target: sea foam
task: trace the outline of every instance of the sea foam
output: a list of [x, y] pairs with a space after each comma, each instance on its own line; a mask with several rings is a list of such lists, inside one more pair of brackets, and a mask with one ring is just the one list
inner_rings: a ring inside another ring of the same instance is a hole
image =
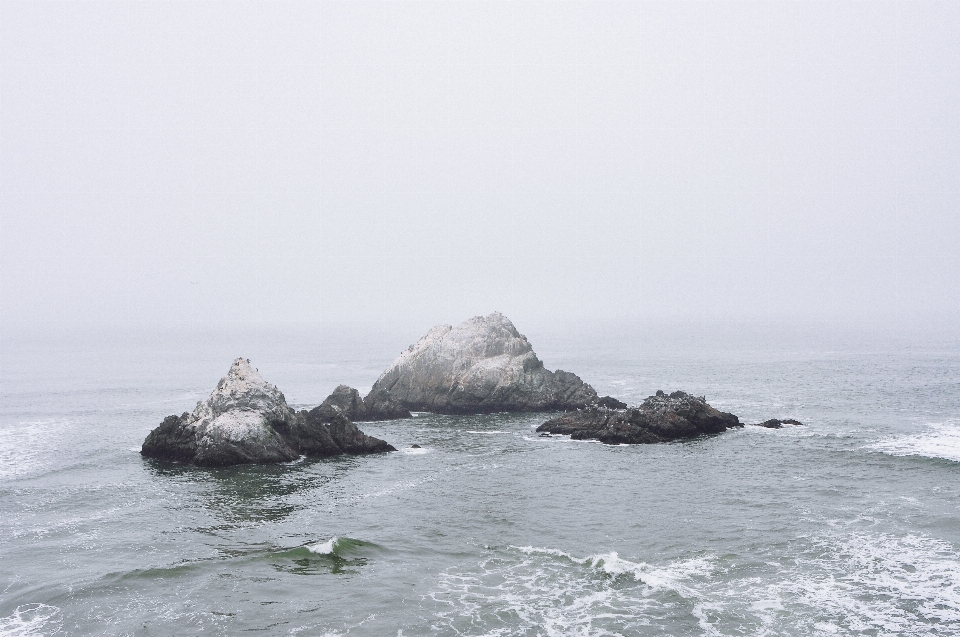
[[44, 604], [37, 603], [18, 606], [9, 616], [0, 617], [0, 637], [28, 637], [53, 635], [60, 632], [62, 616], [59, 608]]
[[960, 462], [960, 425], [954, 422], [930, 424], [926, 430], [917, 434], [884, 438], [867, 448], [896, 456], [919, 456], [945, 459]]
[[305, 548], [313, 553], [323, 555], [329, 555], [333, 554], [336, 548], [339, 538], [335, 536], [326, 541], [308, 545]]

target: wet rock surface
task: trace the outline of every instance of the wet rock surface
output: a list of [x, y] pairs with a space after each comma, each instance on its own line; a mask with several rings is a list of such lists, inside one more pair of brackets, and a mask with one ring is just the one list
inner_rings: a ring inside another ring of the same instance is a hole
[[704, 398], [693, 396], [682, 391], [676, 391], [668, 395], [659, 390], [656, 395], [648, 397], [639, 407], [623, 409], [612, 409], [597, 405], [563, 414], [542, 424], [536, 431], [552, 434], [566, 434], [577, 440], [594, 439], [609, 444], [644, 444], [696, 437], [701, 435], [721, 433], [729, 428], [742, 426], [737, 416], [716, 409], [707, 404]]
[[336, 407], [351, 421], [357, 422], [400, 419], [412, 417], [410, 410], [391, 397], [388, 391], [371, 392], [364, 400], [357, 389], [344, 385], [339, 385], [321, 404]]
[[437, 326], [404, 352], [379, 378], [364, 401], [368, 410], [383, 415], [393, 411], [409, 414], [410, 410], [449, 414], [467, 414], [542, 411], [573, 409], [596, 403], [599, 399], [594, 389], [574, 374], [560, 370], [552, 371], [546, 369], [527, 340], [504, 315], [496, 312], [484, 317], [475, 317], [457, 326]]
[[784, 425], [804, 426], [802, 422], [792, 419], [778, 420], [780, 419], [770, 419], [761, 423], [752, 424], [751, 426], [757, 426], [767, 428], [780, 429]]
[[208, 400], [199, 402], [193, 412], [169, 416], [146, 437], [140, 452], [145, 457], [210, 466], [216, 466], [251, 463], [270, 463], [291, 461], [302, 455], [329, 455], [369, 453], [396, 450], [386, 442], [365, 435], [334, 405], [322, 405], [309, 411], [296, 412], [289, 408], [282, 393], [273, 385], [265, 381], [247, 359], [237, 358]]

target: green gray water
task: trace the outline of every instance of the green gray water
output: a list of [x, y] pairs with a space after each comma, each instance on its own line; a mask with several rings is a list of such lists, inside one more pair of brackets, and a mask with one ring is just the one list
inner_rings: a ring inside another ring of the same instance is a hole
[[960, 635], [960, 350], [955, 341], [893, 340], [805, 333], [633, 334], [628, 330], [529, 337], [546, 365], [576, 371], [603, 392], [635, 403], [657, 389], [686, 389], [751, 423], [769, 417], [797, 417], [808, 425], [783, 431], [748, 428], [690, 442], [630, 447], [538, 437], [533, 431], [544, 415], [434, 416], [363, 425], [364, 431], [392, 442], [401, 452], [368, 457], [308, 460], [277, 466], [198, 469], [143, 461], [136, 451], [146, 433], [166, 414], [188, 410], [211, 390], [236, 355], [246, 356], [297, 405], [314, 405], [340, 381], [366, 387], [407, 342], [381, 334], [367, 340], [291, 331], [223, 335], [146, 333], [27, 336], [4, 340], [0, 442], [0, 635], [598, 635]]

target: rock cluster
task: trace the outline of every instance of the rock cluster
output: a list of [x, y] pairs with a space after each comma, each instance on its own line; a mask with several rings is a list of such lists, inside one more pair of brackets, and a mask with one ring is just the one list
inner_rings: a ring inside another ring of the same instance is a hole
[[707, 404], [704, 398], [677, 391], [667, 395], [659, 390], [656, 395], [648, 397], [639, 407], [624, 409], [610, 409], [599, 405], [563, 414], [542, 424], [536, 431], [554, 434], [566, 434], [577, 440], [594, 439], [607, 444], [637, 444], [661, 442], [723, 432], [729, 428], [742, 426], [737, 416], [719, 411]]
[[475, 317], [455, 327], [447, 325], [435, 327], [402, 354], [379, 378], [363, 402], [370, 413], [382, 417], [389, 413], [408, 414], [410, 410], [449, 414], [472, 414], [508, 411], [525, 412], [575, 409], [599, 402], [596, 391], [574, 374], [560, 370], [552, 371], [546, 369], [527, 340], [503, 314], [495, 312], [485, 317]]
[[246, 359], [238, 358], [207, 400], [199, 402], [193, 412], [169, 416], [146, 437], [141, 450], [142, 456], [207, 466], [283, 462], [297, 459], [301, 454], [325, 456], [396, 451], [389, 443], [363, 434], [337, 407], [325, 404], [311, 410], [297, 412], [289, 408], [282, 393], [273, 385], [265, 381]]

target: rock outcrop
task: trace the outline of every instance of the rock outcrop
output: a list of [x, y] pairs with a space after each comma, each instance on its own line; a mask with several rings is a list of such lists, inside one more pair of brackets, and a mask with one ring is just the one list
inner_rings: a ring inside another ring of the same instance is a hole
[[787, 419], [783, 420], [775, 419], [770, 419], [761, 423], [757, 423], [750, 426], [758, 426], [766, 428], [779, 429], [784, 425], [798, 425], [802, 427], [803, 423], [794, 419]]
[[704, 398], [677, 391], [667, 395], [659, 390], [656, 395], [648, 397], [639, 407], [624, 409], [611, 409], [600, 406], [595, 406], [563, 414], [542, 424], [536, 431], [554, 434], [566, 434], [577, 440], [594, 439], [607, 444], [637, 444], [661, 442], [723, 432], [729, 428], [742, 426], [737, 416], [719, 411], [707, 404]]
[[596, 403], [599, 399], [594, 389], [574, 374], [560, 370], [554, 372], [546, 369], [527, 340], [504, 315], [496, 312], [484, 317], [475, 317], [455, 327], [438, 325], [407, 350], [381, 375], [364, 401], [367, 409], [381, 414], [390, 411], [424, 411], [447, 414], [470, 414], [508, 411], [525, 412], [574, 409]]
[[342, 414], [352, 421], [357, 422], [369, 420], [369, 413], [360, 395], [359, 391], [346, 385], [339, 385], [323, 402], [320, 406], [330, 406], [338, 408]]
[[146, 437], [141, 450], [142, 456], [207, 466], [215, 466], [250, 463], [270, 463], [294, 460], [302, 454], [315, 455], [329, 455], [367, 453], [396, 450], [386, 442], [364, 435], [340, 410], [330, 406], [322, 406], [309, 411], [296, 412], [289, 408], [282, 393], [273, 385], [265, 381], [246, 359], [236, 360], [208, 399], [198, 403], [193, 412], [169, 416]]
[[384, 391], [369, 394], [365, 399], [361, 399], [359, 391], [346, 385], [340, 385], [323, 401], [323, 405], [335, 406], [352, 421], [357, 422], [408, 418], [412, 416], [409, 409], [405, 409], [401, 404]]

